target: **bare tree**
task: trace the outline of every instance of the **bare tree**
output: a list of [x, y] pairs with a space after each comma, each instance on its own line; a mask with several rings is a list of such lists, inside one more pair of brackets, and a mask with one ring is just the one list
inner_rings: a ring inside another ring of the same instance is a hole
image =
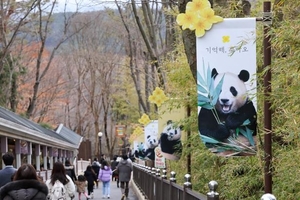
[[[88, 128], [91, 132], [90, 136], [95, 146], [95, 155], [99, 154], [98, 132], [103, 132], [104, 144], [107, 151], [112, 155], [115, 147], [114, 122], [112, 118], [112, 105], [114, 100], [113, 95], [118, 91], [118, 87], [115, 84], [116, 80], [119, 79], [121, 70], [120, 66], [123, 61], [123, 57], [119, 55], [120, 44], [121, 44], [116, 34], [120, 33], [114, 29], [106, 29], [110, 26], [109, 22], [104, 20], [108, 15], [104, 12], [100, 12], [100, 17], [93, 24], [89, 24], [84, 30], [80, 30], [80, 33], [71, 39], [68, 48], [69, 57], [68, 62], [72, 61], [69, 65], [69, 71], [76, 69], [72, 74], [71, 80], [77, 80], [72, 82], [75, 87], [75, 90], [77, 98], [74, 98], [72, 102], [76, 110], [76, 123], [79, 124], [87, 119], [91, 120]], [[81, 23], [85, 23], [94, 13], [90, 13], [79, 17], [72, 27], [73, 29], [77, 29], [77, 26], [81, 27]]]
[[17, 40], [17, 36], [21, 29], [26, 23], [32, 19], [31, 13], [37, 6], [40, 1], [39, 0], [29, 1], [16, 2], [15, 0], [0, 1], [0, 41], [1, 45], [0, 50], [0, 72], [1, 80], [0, 99], [0, 104], [6, 106], [10, 106], [12, 110], [16, 110], [17, 88], [17, 79], [19, 72], [16, 61], [12, 53], [12, 49], [15, 44]]
[[[130, 59], [129, 66], [131, 70], [131, 76], [135, 85], [141, 109], [141, 113], [150, 113], [151, 108], [148, 99], [149, 95], [157, 85], [163, 89], [165, 88], [165, 81], [163, 68], [161, 63], [162, 59], [166, 57], [168, 52], [172, 50], [175, 39], [175, 35], [171, 34], [174, 30], [171, 24], [174, 20], [174, 17], [170, 15], [165, 15], [162, 11], [162, 7], [160, 3], [147, 1], [142, 1], [140, 8], [134, 0], [132, 0], [130, 6], [126, 3], [122, 8], [122, 4], [115, 1], [124, 27], [126, 31], [127, 41], [127, 45], [126, 47], [127, 53]], [[165, 2], [162, 6], [166, 9], [172, 9], [172, 5]], [[132, 21], [133, 18], [136, 21]], [[141, 78], [142, 75], [145, 78]], [[143, 84], [145, 88], [142, 88]]]

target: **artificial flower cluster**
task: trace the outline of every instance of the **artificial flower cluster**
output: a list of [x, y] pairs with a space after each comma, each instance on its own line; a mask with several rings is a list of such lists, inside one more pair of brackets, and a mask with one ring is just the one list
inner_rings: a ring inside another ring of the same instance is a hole
[[193, 0], [192, 2], [188, 2], [186, 6], [186, 12], [178, 15], [176, 20], [179, 25], [183, 27], [182, 28], [184, 31], [186, 29], [195, 30], [195, 33], [196, 37], [200, 37], [204, 36], [205, 32], [205, 31], [210, 30], [213, 24], [215, 23], [222, 22], [223, 18], [215, 15], [210, 3], [208, 0]]
[[151, 120], [150, 119], [148, 115], [147, 114], [143, 114], [142, 117], [137, 121], [141, 124], [146, 125], [149, 123], [150, 123]]
[[151, 103], [155, 103], [159, 108], [163, 102], [164, 103], [167, 100], [169, 99], [165, 94], [163, 90], [158, 87], [156, 87], [154, 91], [153, 90], [152, 95], [150, 95], [148, 99]]
[[133, 134], [138, 135], [142, 135], [140, 134], [144, 133], [144, 131], [142, 127], [139, 126], [135, 128], [133, 132]]

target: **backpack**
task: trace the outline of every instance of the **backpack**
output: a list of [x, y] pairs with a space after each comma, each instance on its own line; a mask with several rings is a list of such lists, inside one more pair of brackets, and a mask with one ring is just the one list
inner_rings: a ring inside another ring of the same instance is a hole
[[50, 189], [48, 197], [49, 200], [65, 200], [66, 198], [66, 190], [63, 184], [58, 180], [56, 180], [55, 184]]

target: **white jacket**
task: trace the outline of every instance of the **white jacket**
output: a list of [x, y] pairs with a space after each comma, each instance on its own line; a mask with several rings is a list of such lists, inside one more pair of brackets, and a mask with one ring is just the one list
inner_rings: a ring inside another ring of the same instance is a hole
[[[76, 190], [75, 189], [75, 185], [71, 178], [67, 175], [66, 175], [69, 181], [65, 186], [64, 184], [66, 191], [67, 189], [67, 193], [70, 194], [65, 196], [67, 196], [66, 199], [66, 200], [70, 200], [75, 197]], [[48, 186], [49, 193], [51, 192], [50, 189], [51, 187], [52, 189], [51, 179], [48, 179], [46, 182], [47, 188]]]

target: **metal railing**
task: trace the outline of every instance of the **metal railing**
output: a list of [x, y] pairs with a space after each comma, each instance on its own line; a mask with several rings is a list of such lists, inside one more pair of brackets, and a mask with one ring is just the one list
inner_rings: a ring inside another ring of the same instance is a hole
[[[218, 183], [215, 181], [209, 181], [208, 186], [210, 191], [205, 195], [192, 190], [191, 176], [188, 174], [184, 175], [185, 181], [183, 186], [176, 184], [176, 173], [173, 171], [170, 172], [170, 177], [167, 181], [167, 171], [149, 167], [142, 164], [133, 163], [133, 180], [145, 199], [150, 200], [212, 200], [219, 200], [219, 193], [216, 191], [218, 187]], [[261, 198], [261, 200], [276, 200], [276, 198], [273, 194], [265, 193]]]
[[217, 181], [210, 181], [209, 186], [211, 191], [206, 194], [208, 195], [201, 194], [197, 192], [192, 190], [192, 185], [190, 181], [190, 175], [188, 174], [185, 175], [185, 182], [183, 186], [176, 183], [176, 174], [174, 171], [170, 172], [170, 178], [171, 179], [167, 180], [167, 174], [166, 170], [162, 170], [162, 175], [160, 169], [153, 168], [146, 166], [134, 163], [133, 168], [133, 180], [146, 199], [153, 200], [175, 200], [173, 199], [180, 200], [219, 200], [219, 194], [215, 191], [217, 188]]

